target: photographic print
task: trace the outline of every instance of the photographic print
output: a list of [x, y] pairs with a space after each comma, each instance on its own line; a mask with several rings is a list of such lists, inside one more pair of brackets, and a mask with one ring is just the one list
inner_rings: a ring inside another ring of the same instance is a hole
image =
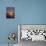
[[6, 10], [6, 18], [15, 18], [15, 8], [13, 7], [7, 7]]
[[[41, 25], [37, 24], [39, 25], [35, 24], [37, 25], [31, 24], [19, 24], [18, 27], [18, 38], [19, 40], [18, 41], [20, 42], [20, 46], [28, 46], [26, 45], [31, 46], [33, 43], [33, 46], [35, 42], [36, 46], [39, 42], [39, 45], [42, 45], [44, 41], [45, 43], [46, 41], [46, 25]], [[41, 42], [42, 44], [40, 44]]]

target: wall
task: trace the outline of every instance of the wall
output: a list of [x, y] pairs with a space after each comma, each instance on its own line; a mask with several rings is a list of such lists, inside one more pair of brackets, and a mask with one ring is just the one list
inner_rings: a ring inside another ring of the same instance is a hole
[[[8, 43], [7, 35], [8, 37], [9, 32], [12, 32], [10, 31], [15, 32], [16, 32], [16, 35], [18, 31], [17, 28], [17, 24], [46, 24], [46, 0], [15, 0], [17, 1], [9, 0], [1, 0], [0, 3], [0, 44], [3, 44], [1, 43], [6, 44]], [[16, 14], [16, 18], [14, 19], [6, 19], [6, 7], [10, 7], [8, 6], [12, 7], [11, 6], [15, 7]], [[17, 43], [17, 40], [16, 41]]]
[[[6, 7], [16, 7], [16, 5], [15, 1], [11, 0], [10, 1], [8, 0], [1, 0], [0, 3], [0, 44], [7, 44], [9, 42], [8, 38], [8, 34], [11, 32], [16, 32], [16, 36], [18, 31], [17, 30], [17, 17], [14, 19], [6, 19]], [[15, 42], [17, 43], [18, 41], [17, 42], [18, 37]]]
[[46, 0], [17, 0], [16, 3], [16, 14], [18, 18], [19, 16], [19, 20], [18, 23], [21, 24], [46, 24]]

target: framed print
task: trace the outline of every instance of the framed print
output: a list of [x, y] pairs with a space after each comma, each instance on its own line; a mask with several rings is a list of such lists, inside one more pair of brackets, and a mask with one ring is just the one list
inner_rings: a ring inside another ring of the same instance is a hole
[[13, 7], [7, 7], [6, 10], [6, 18], [15, 18], [15, 8]]
[[18, 34], [20, 31], [20, 33], [19, 37], [20, 35], [19, 39], [21, 39], [19, 41], [23, 40], [27, 40], [36, 41], [46, 41], [46, 25], [38, 25], [34, 24], [36, 25], [31, 24], [33, 25], [29, 24], [21, 24], [19, 25], [18, 26]]

